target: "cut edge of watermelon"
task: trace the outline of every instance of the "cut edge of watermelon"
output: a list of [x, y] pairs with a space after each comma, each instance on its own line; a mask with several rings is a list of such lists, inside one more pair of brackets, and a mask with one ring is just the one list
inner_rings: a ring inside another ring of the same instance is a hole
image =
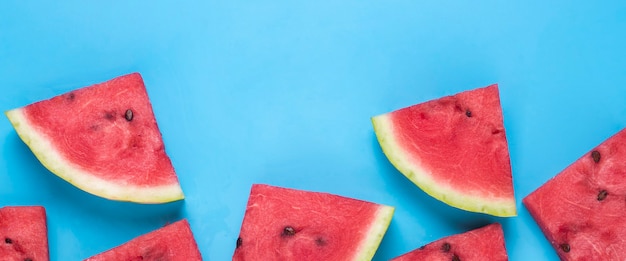
[[371, 118], [378, 141], [384, 153], [392, 164], [395, 167], [406, 177], [426, 193], [431, 196], [449, 205], [463, 210], [487, 214], [502, 217], [512, 217], [517, 215], [515, 198], [491, 198], [465, 194], [446, 185], [437, 183], [433, 178], [431, 173], [414, 160], [410, 160], [405, 157], [407, 153], [403, 153], [403, 148], [398, 144], [393, 135], [393, 125], [390, 121], [389, 114], [383, 114]]
[[358, 255], [353, 260], [360, 261], [372, 260], [389, 226], [395, 212], [395, 208], [390, 206], [381, 205], [378, 210], [375, 218], [369, 230], [364, 234], [368, 235], [363, 241], [357, 251]]
[[138, 186], [126, 186], [104, 180], [85, 172], [62, 156], [57, 151], [48, 139], [40, 132], [34, 129], [24, 114], [23, 108], [16, 109], [5, 111], [5, 114], [15, 129], [18, 135], [31, 150], [41, 163], [49, 170], [56, 175], [75, 186], [84, 191], [94, 195], [113, 200], [152, 204], [171, 202], [184, 199], [184, 195], [179, 183], [174, 183], [170, 185], [160, 186], [147, 188]]
[[[30, 257], [23, 260], [49, 260], [50, 256], [50, 249], [48, 233], [48, 223], [47, 212], [44, 206], [40, 205], [6, 205], [0, 207], [0, 228], [5, 225], [3, 233], [9, 232], [8, 236], [14, 240], [21, 241], [21, 244], [16, 245], [18, 254], [28, 254]], [[8, 217], [9, 221], [2, 220], [3, 211], [6, 219]], [[0, 255], [0, 260], [8, 260], [2, 258]], [[6, 256], [3, 258], [12, 258]], [[22, 236], [27, 238], [20, 238]], [[12, 236], [18, 236], [15, 238]], [[18, 223], [13, 223], [17, 221]]]

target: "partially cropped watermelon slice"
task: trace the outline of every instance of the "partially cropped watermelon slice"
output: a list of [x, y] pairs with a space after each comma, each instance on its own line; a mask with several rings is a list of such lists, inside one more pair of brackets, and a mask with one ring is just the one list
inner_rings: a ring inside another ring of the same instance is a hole
[[429, 261], [476, 261], [480, 260], [499, 261], [504, 261], [508, 260], [502, 227], [499, 223], [494, 223], [489, 225], [463, 233], [446, 237], [433, 242], [407, 253], [393, 259], [390, 261], [416, 261], [420, 260]]
[[620, 131], [584, 155], [536, 190], [523, 199], [524, 204], [562, 260], [626, 260], [626, 179], [626, 129]]
[[0, 260], [7, 260], [11, 261], [15, 260], [24, 261], [45, 261], [49, 260], [49, 256], [46, 215], [44, 207], [39, 206], [17, 206], [13, 207], [4, 207], [0, 208]]
[[469, 211], [505, 217], [517, 215], [508, 147], [503, 122], [503, 117], [497, 85], [471, 90], [429, 101], [371, 118], [379, 142], [385, 154], [392, 164], [403, 174], [429, 195], [452, 206]]
[[332, 261], [371, 260], [375, 253], [388, 227], [393, 215], [394, 208], [373, 203], [326, 193], [314, 192], [277, 187], [255, 183], [252, 187], [236, 248], [232, 260], [236, 261], [281, 260], [317, 261], [321, 260]]
[[201, 261], [202, 259], [191, 229], [187, 220], [183, 219], [154, 231], [148, 233], [137, 237], [119, 246], [89, 258], [84, 261], [181, 261]]
[[55, 174], [81, 189], [95, 195], [114, 200], [148, 203], [159, 203], [179, 200], [184, 198], [178, 179], [170, 160], [165, 151], [164, 146], [142, 78], [137, 72], [101, 83], [79, 89], [20, 108], [7, 111], [6, 114], [19, 135], [45, 167]]

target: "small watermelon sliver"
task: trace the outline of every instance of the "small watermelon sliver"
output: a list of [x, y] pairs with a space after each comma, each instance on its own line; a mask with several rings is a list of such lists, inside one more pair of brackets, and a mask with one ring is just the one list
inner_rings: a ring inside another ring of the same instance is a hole
[[373, 117], [372, 122], [381, 148], [391, 163], [404, 175], [429, 195], [452, 206], [469, 211], [505, 217], [517, 215], [508, 147], [504, 127], [502, 110], [500, 102], [498, 86], [494, 85], [467, 91], [429, 101]]
[[626, 260], [626, 196], [626, 129], [623, 129], [578, 159], [555, 176], [523, 199], [523, 203], [557, 253], [561, 260]]
[[331, 194], [284, 188], [260, 184], [254, 184], [251, 190], [240, 233], [232, 260], [236, 261], [279, 260], [320, 261], [332, 261], [371, 260], [375, 253], [388, 227], [393, 215], [394, 208], [392, 207]]
[[137, 261], [143, 260], [146, 261], [151, 260], [155, 261], [159, 260], [178, 261], [202, 261], [201, 255], [187, 219], [183, 219], [143, 235], [141, 235], [121, 245], [109, 250], [86, 259], [84, 261], [108, 261], [112, 260]]
[[477, 260], [504, 261], [508, 260], [502, 227], [499, 223], [492, 223], [492, 224], [466, 232], [442, 238], [412, 251], [392, 259], [391, 261], [409, 261], [418, 260], [441, 261], [464, 261]]
[[104, 82], [75, 90], [55, 97], [5, 112], [20, 137], [29, 147], [42, 164], [52, 172], [80, 189], [98, 196], [115, 200], [145, 203], [161, 203], [183, 199], [183, 194], [176, 174], [164, 146], [142, 78], [137, 72]]
[[0, 208], [0, 260], [40, 261], [45, 261], [49, 260], [49, 254], [46, 213], [44, 208], [40, 206], [8, 206]]

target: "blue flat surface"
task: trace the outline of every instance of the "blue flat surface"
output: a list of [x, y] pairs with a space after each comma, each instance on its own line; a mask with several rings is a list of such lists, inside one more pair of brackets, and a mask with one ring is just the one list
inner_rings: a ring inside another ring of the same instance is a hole
[[[258, 183], [332, 193], [394, 206], [397, 211], [374, 259], [383, 261], [440, 238], [495, 221], [503, 223], [509, 260], [559, 260], [522, 204], [521, 199], [597, 144], [626, 126], [626, 1], [618, 1], [480, 1], [207, 1], [0, 1], [0, 110], [7, 110], [131, 72], [139, 72], [143, 75], [168, 152], [178, 173], [187, 200], [163, 205], [142, 205], [109, 201], [85, 193], [47, 171], [18, 137], [7, 119], [0, 120], [0, 205], [44, 205], [48, 214], [51, 260], [81, 260], [180, 218], [188, 218], [205, 260], [231, 260], [251, 184]], [[457, 210], [429, 197], [396, 171], [380, 150], [369, 117], [406, 106], [493, 83], [499, 83], [513, 171], [519, 217], [499, 218]]]

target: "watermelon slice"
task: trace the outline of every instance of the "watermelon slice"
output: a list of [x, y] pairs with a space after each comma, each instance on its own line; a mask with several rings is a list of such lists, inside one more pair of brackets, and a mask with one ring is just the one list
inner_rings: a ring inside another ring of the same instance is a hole
[[187, 220], [183, 219], [146, 234], [137, 237], [119, 246], [84, 260], [89, 261], [108, 261], [113, 260], [136, 261], [142, 260], [147, 261], [197, 261], [202, 260], [202, 258]]
[[446, 237], [433, 242], [407, 253], [393, 259], [390, 261], [409, 261], [418, 260], [441, 261], [466, 261], [477, 260], [504, 261], [508, 260], [502, 227], [499, 223], [492, 223], [492, 224], [463, 233]]
[[578, 159], [540, 187], [523, 199], [523, 203], [559, 256], [563, 260], [626, 260], [626, 216], [624, 210], [626, 206], [626, 142], [626, 129], [623, 129]]
[[325, 193], [304, 191], [258, 184], [252, 186], [243, 222], [232, 260], [298, 260], [303, 261], [312, 260], [316, 261], [323, 260], [328, 261], [371, 260], [375, 253], [388, 227], [394, 212], [393, 207], [368, 202]]
[[7, 111], [7, 116], [20, 137], [30, 148], [43, 165], [55, 174], [81, 189], [98, 196], [115, 200], [145, 203], [161, 203], [183, 199], [183, 194], [173, 167], [165, 151], [163, 143], [142, 78], [137, 72], [110, 80], [106, 82], [86, 87], [20, 108]]
[[505, 217], [517, 215], [516, 209], [508, 147], [504, 129], [502, 112], [497, 84], [486, 87], [471, 90], [429, 101], [381, 115], [373, 117], [372, 121], [376, 135], [383, 151], [392, 164], [404, 175], [429, 195], [452, 206], [469, 211]]
[[44, 208], [40, 206], [21, 206], [17, 207], [4, 207], [0, 208], [0, 260], [37, 261], [45, 261], [49, 260], [46, 213]]

